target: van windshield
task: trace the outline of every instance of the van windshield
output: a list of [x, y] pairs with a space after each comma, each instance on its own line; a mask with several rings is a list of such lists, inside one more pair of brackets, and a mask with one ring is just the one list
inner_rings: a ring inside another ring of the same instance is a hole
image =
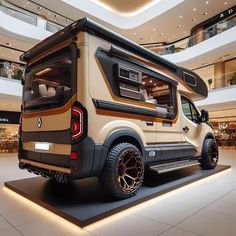
[[25, 77], [24, 92], [23, 96], [24, 100], [24, 110], [33, 110], [37, 109], [41, 110], [53, 108], [58, 107], [63, 105], [71, 98], [72, 94], [71, 90], [72, 70], [72, 62], [71, 53], [68, 52], [61, 55], [58, 55], [52, 59], [47, 60], [40, 63], [36, 66], [26, 71]]

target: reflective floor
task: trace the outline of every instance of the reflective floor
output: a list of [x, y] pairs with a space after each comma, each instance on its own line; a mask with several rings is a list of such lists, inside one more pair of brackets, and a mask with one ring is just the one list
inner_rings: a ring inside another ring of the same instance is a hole
[[216, 175], [181, 188], [136, 206], [110, 217], [81, 229], [78, 227], [19, 196], [4, 187], [4, 182], [7, 181], [35, 176], [18, 169], [17, 164], [17, 157], [13, 154], [7, 154], [0, 156], [0, 235], [3, 236], [27, 235], [31, 236], [44, 235], [79, 235], [120, 236], [152, 236], [156, 235], [169, 236], [220, 235], [231, 236], [236, 236], [236, 150], [230, 149], [220, 150], [220, 164], [230, 164], [232, 168]]

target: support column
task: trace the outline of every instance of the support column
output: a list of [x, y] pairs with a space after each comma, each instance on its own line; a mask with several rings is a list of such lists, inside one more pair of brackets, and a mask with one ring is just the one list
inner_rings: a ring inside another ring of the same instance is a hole
[[226, 83], [225, 78], [225, 62], [219, 62], [214, 65], [214, 88], [218, 88], [225, 87]]

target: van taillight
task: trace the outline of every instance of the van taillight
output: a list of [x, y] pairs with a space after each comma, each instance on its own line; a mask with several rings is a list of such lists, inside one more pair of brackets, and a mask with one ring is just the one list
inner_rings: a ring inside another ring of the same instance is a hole
[[72, 108], [71, 123], [71, 134], [72, 142], [74, 143], [80, 141], [86, 134], [86, 111], [83, 107], [79, 106], [80, 105], [76, 103]]

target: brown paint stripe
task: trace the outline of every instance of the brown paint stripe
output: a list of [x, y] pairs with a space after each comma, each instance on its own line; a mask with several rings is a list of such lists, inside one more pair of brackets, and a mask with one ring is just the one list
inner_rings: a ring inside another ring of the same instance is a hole
[[43, 111], [33, 112], [24, 112], [23, 111], [22, 116], [24, 119], [40, 116], [42, 116], [55, 115], [63, 113], [67, 111], [71, 108], [73, 104], [76, 100], [76, 93], [65, 105], [59, 108]]

